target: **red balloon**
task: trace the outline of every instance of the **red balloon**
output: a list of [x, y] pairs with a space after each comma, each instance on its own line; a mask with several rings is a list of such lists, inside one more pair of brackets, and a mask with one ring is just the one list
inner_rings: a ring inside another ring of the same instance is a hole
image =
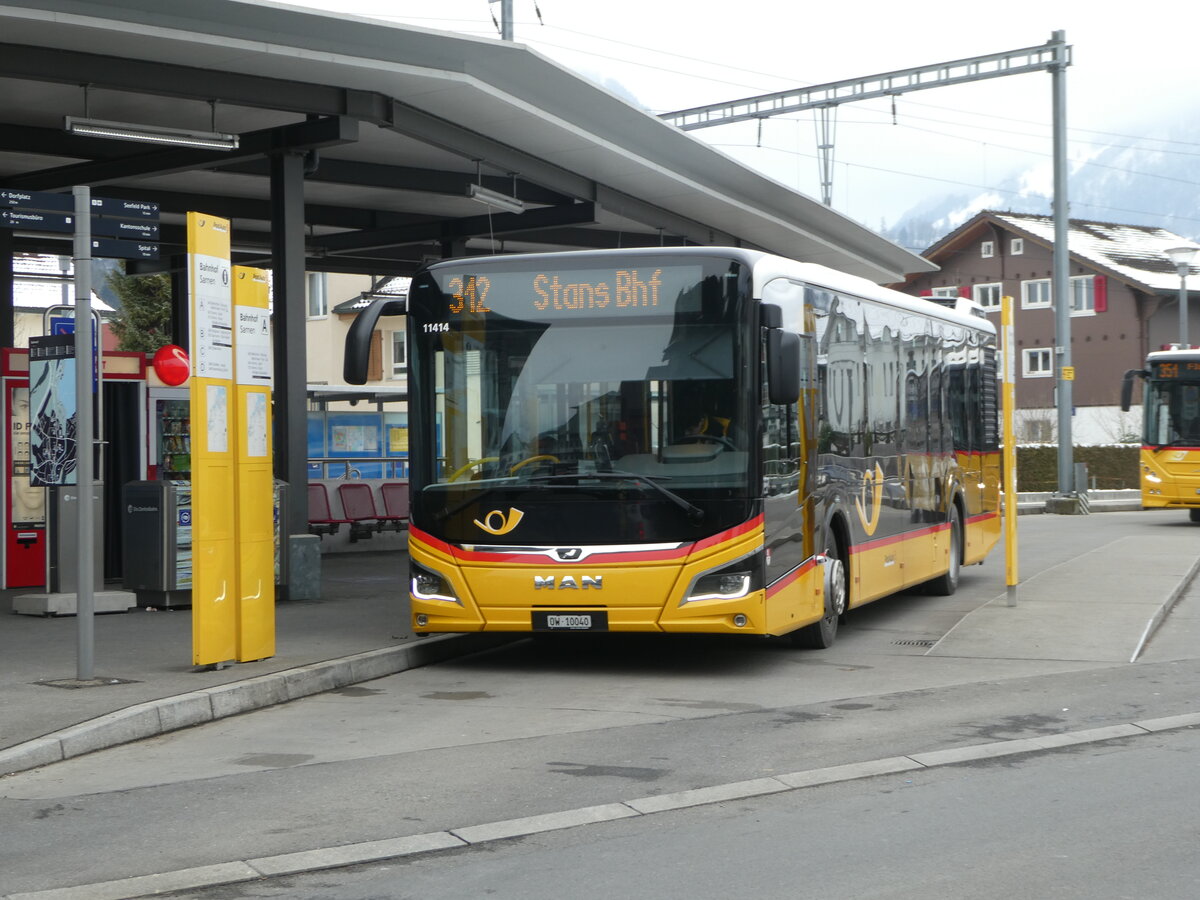
[[169, 344], [161, 347], [156, 351], [152, 359], [152, 365], [155, 372], [162, 382], [169, 386], [178, 386], [187, 381], [190, 375], [190, 362], [186, 351], [181, 347]]

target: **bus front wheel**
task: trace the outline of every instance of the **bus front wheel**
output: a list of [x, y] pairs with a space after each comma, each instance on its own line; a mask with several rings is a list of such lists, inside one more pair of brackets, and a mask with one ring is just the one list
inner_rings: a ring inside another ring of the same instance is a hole
[[840, 617], [845, 614], [847, 607], [847, 589], [846, 570], [841, 558], [841, 552], [836, 543], [828, 552], [824, 565], [825, 601], [825, 614], [821, 619], [792, 633], [793, 641], [797, 646], [809, 649], [826, 649], [832, 646], [836, 637]]

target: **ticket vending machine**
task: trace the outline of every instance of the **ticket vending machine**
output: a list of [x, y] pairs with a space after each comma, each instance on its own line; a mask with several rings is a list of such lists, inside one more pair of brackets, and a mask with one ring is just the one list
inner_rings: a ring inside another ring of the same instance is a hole
[[2, 454], [4, 503], [3, 540], [0, 544], [0, 588], [40, 587], [46, 583], [46, 496], [43, 488], [31, 488], [29, 484], [30, 444], [28, 357], [24, 351], [17, 352], [5, 347], [0, 365], [0, 411], [4, 421]]
[[[4, 501], [0, 542], [0, 588], [35, 588], [52, 590], [48, 560], [51, 555], [46, 518], [53, 502], [48, 488], [30, 486], [30, 433], [29, 362], [27, 349], [3, 348], [0, 354], [0, 468]], [[95, 519], [105, 531], [104, 554], [106, 578], [119, 576], [120, 545], [119, 484], [145, 475], [146, 461], [143, 436], [147, 428], [145, 409], [145, 359], [143, 353], [109, 352], [104, 357], [105, 413], [104, 420], [104, 444], [111, 449], [97, 473], [106, 484], [119, 486], [104, 493], [103, 514]]]

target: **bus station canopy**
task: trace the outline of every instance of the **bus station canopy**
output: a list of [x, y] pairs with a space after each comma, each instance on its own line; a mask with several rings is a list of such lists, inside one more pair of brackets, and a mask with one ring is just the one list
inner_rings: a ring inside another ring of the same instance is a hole
[[[931, 265], [839, 213], [740, 164], [701, 141], [520, 44], [482, 39], [252, 0], [14, 0], [0, 7], [0, 188], [56, 192], [86, 183], [96, 196], [156, 202], [161, 211], [160, 253], [165, 261], [184, 252], [184, 212], [196, 209], [233, 220], [234, 262], [271, 267], [274, 214], [271, 161], [283, 154], [302, 154], [305, 270], [405, 275], [426, 259], [470, 253], [691, 244], [744, 246], [824, 264], [880, 282], [896, 282]], [[149, 145], [66, 133], [67, 117], [238, 135], [235, 151]], [[16, 231], [14, 249], [66, 253], [61, 237]], [[468, 196], [472, 184], [523, 201], [522, 213], [485, 205]], [[137, 262], [133, 268], [154, 270], [153, 262]]]
[[[127, 260], [130, 272], [168, 271], [175, 281], [174, 341], [188, 347], [185, 220], [188, 210], [231, 220], [232, 263], [271, 269], [276, 476], [293, 485], [307, 480], [306, 272], [369, 274], [378, 280], [410, 274], [427, 260], [492, 253], [670, 245], [735, 245], [822, 264], [879, 282], [897, 282], [931, 264], [839, 213], [748, 168], [697, 139], [520, 44], [470, 37], [253, 0], [10, 0], [0, 5], [0, 192], [61, 192], [88, 185], [92, 199], [158, 204], [158, 258]], [[0, 258], [23, 252], [70, 254], [70, 235], [12, 225], [0, 221]], [[236, 150], [130, 142], [131, 132], [166, 128], [237, 136]], [[68, 121], [107, 122], [123, 139], [67, 132]], [[12, 306], [0, 300], [0, 345], [11, 346], [14, 332]], [[288, 510], [288, 534], [307, 531], [301, 503]], [[11, 268], [0, 264], [0, 299], [13, 293]], [[489, 206], [470, 196], [481, 188], [489, 192]]]

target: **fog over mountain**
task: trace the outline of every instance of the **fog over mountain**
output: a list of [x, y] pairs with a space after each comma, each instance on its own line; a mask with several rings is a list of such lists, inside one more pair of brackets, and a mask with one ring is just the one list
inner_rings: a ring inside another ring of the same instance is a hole
[[[1169, 128], [1161, 125], [1145, 131], [1146, 140], [1130, 132], [1130, 137], [1110, 137], [1112, 144], [1093, 146], [1085, 159], [1073, 149], [1068, 188], [1070, 218], [1161, 227], [1200, 242], [1200, 120], [1190, 115], [1187, 120]], [[907, 211], [895, 224], [884, 228], [883, 235], [905, 247], [920, 253], [984, 208], [1047, 215], [1052, 213], [1052, 167], [1049, 160], [1011, 175], [991, 190], [937, 195]]]

